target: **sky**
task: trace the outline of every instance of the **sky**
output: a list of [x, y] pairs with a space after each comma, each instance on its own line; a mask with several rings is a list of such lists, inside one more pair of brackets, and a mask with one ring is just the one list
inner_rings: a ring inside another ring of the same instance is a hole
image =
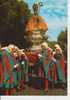
[[67, 25], [67, 0], [23, 0], [28, 4], [29, 8], [29, 10], [30, 8], [32, 12], [32, 5], [35, 3], [42, 2], [43, 4], [44, 5], [40, 8], [39, 15], [42, 16], [45, 21], [48, 25], [48, 32], [47, 30], [46, 34], [49, 38], [49, 40], [53, 41], [57, 41], [57, 38], [60, 32], [65, 30], [65, 29]]

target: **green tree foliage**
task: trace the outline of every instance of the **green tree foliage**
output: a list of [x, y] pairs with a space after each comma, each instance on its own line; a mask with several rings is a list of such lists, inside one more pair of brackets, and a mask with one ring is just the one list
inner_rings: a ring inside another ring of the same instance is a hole
[[0, 0], [0, 40], [1, 44], [6, 45], [10, 43], [13, 43], [19, 46], [20, 47], [26, 47], [28, 45], [24, 38], [25, 33], [26, 35], [25, 30], [26, 24], [28, 20], [31, 15], [30, 11], [27, 4], [24, 2], [23, 1], [23, 0], [22, 1], [16, 0]]
[[66, 30], [61, 32], [58, 37], [58, 42], [60, 45], [63, 51], [63, 53], [65, 56], [66, 59], [67, 57], [67, 28]]

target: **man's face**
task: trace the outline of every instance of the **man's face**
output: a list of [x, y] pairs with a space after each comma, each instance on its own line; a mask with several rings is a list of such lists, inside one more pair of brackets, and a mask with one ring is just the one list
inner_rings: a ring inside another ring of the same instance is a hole
[[41, 46], [42, 50], [46, 50], [45, 46], [41, 45], [43, 46]]
[[58, 49], [56, 49], [56, 54], [60, 54], [60, 50]]

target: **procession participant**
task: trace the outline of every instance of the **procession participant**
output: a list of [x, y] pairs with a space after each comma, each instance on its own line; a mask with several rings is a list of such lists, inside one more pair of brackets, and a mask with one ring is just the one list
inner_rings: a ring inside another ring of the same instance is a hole
[[25, 51], [24, 53], [22, 49], [21, 56], [21, 60], [22, 62], [21, 63], [23, 67], [24, 77], [24, 82], [27, 83], [28, 83], [28, 59], [25, 53]]
[[19, 58], [18, 54], [19, 53], [15, 52], [14, 51], [13, 56], [16, 60], [16, 65], [15, 63], [13, 71], [15, 72], [17, 79], [17, 85], [16, 89], [17, 91], [21, 83], [20, 81], [21, 79], [21, 66], [20, 66], [18, 58]]
[[34, 66], [33, 70], [34, 68], [34, 73], [38, 76], [42, 78], [43, 77], [42, 68], [37, 66], [38, 65], [36, 65], [40, 58], [41, 56], [39, 48], [38, 50], [36, 50], [33, 54], [34, 58], [33, 56], [34, 62]]
[[59, 83], [63, 84], [62, 85], [62, 88], [65, 88], [64, 83], [65, 85], [65, 68], [64, 57], [62, 53], [62, 50], [58, 44], [55, 45], [55, 50], [56, 54], [54, 56], [56, 60], [56, 65], [58, 78]]
[[4, 75], [2, 62], [2, 49], [0, 44], [0, 95], [3, 95], [3, 79]]
[[48, 62], [48, 65], [46, 61], [48, 60], [46, 60], [47, 56], [48, 45], [45, 41], [44, 44], [43, 42], [41, 46], [42, 50], [42, 54], [41, 52], [42, 56], [41, 58], [40, 58], [44, 72], [45, 82], [45, 91], [48, 92], [48, 80], [50, 80], [48, 74], [49, 66], [50, 62]]
[[[48, 47], [47, 49], [46, 47], [47, 51], [42, 55], [45, 56], [44, 59], [44, 63], [43, 68], [44, 66], [45, 79], [45, 91], [48, 91], [48, 84], [49, 86], [48, 82], [52, 82], [53, 78], [52, 77], [53, 75], [52, 74], [53, 70], [52, 65], [52, 59], [51, 61], [52, 55], [52, 49]], [[46, 54], [45, 55], [45, 53], [46, 53]]]
[[[22, 85], [22, 82], [21, 81], [22, 81], [22, 78], [21, 79], [22, 76], [21, 73], [22, 73], [22, 70], [21, 70], [21, 64], [20, 64], [21, 62], [20, 62], [20, 53], [19, 53], [19, 48], [15, 46], [9, 45], [9, 49], [11, 47], [12, 50], [11, 50], [11, 53], [13, 57], [16, 59], [16, 64], [14, 65], [14, 71], [16, 73], [16, 77], [17, 77], [17, 84], [18, 84], [16, 88], [17, 90], [23, 89], [21, 85]], [[11, 46], [12, 46], [12, 47]], [[24, 85], [24, 84], [23, 85]], [[23, 86], [24, 87], [24, 86]]]
[[[14, 93], [13, 82], [13, 73], [12, 69], [14, 65], [12, 67], [10, 63], [10, 58], [12, 58], [8, 51], [4, 49], [2, 49], [2, 59], [3, 71], [4, 75], [3, 80], [3, 87], [2, 87], [4, 91], [4, 95], [10, 95], [11, 93], [12, 90]], [[13, 62], [14, 62], [14, 61], [13, 60]]]
[[50, 72], [49, 69], [51, 61], [50, 58], [49, 49], [47, 48], [49, 48], [47, 43], [45, 41], [43, 44], [42, 42], [41, 49], [42, 47], [42, 52], [38, 55], [39, 57], [39, 59], [35, 66], [37, 67], [41, 67], [44, 72], [45, 82], [45, 90], [47, 93], [48, 89], [48, 81], [51, 81], [49, 73]]
[[33, 61], [32, 56], [32, 51], [29, 49], [28, 48], [25, 52], [25, 53], [27, 57], [28, 70], [28, 76], [31, 76], [32, 78], [32, 65], [33, 67], [32, 59]]
[[[7, 78], [8, 74], [6, 74], [6, 69], [5, 71], [6, 67], [5, 69], [3, 63], [4, 58], [3, 55], [3, 51], [5, 51], [7, 49], [5, 48], [1, 48], [0, 46], [0, 89], [1, 87], [0, 93], [3, 95], [8, 94], [9, 90], [8, 92], [8, 89], [5, 89], [4, 86], [5, 78]], [[8, 66], [7, 67], [8, 69]], [[7, 84], [6, 83], [6, 85], [7, 85]], [[3, 50], [3, 49], [4, 49], [4, 50]]]
[[54, 58], [55, 52], [53, 50], [52, 59], [51, 57], [52, 63], [52, 70], [53, 68], [52, 73], [53, 75], [52, 76], [54, 85], [55, 84], [57, 84], [57, 74], [56, 63], [56, 59]]
[[[53, 50], [49, 47], [48, 46], [45, 42], [41, 45], [42, 49], [42, 53], [40, 55], [40, 59], [38, 63], [38, 66], [43, 66], [42, 68], [44, 68], [42, 70], [44, 71], [45, 79], [45, 91], [48, 91], [48, 81], [49, 81], [53, 84], [53, 82], [57, 80], [56, 75], [56, 67], [54, 61], [56, 59], [53, 59]], [[40, 64], [41, 65], [39, 65], [39, 64]], [[42, 67], [40, 67], [40, 68], [41, 68]], [[54, 85], [52, 85], [52, 86], [53, 86]]]
[[[27, 63], [28, 61], [28, 77], [29, 75], [28, 79], [29, 79], [28, 85], [32, 86], [31, 85], [31, 84], [34, 85], [34, 84], [32, 80], [33, 79], [37, 78], [35, 77], [38, 76], [37, 73], [38, 69], [37, 71], [38, 68], [36, 68], [36, 65], [35, 65], [38, 60], [38, 52], [37, 52], [33, 50], [28, 49], [25, 54], [26, 54], [27, 58], [28, 58]], [[36, 86], [36, 83], [35, 85]], [[36, 87], [36, 88], [37, 88], [38, 87]]]
[[24, 50], [19, 50], [19, 60], [21, 68], [21, 79], [23, 82], [24, 83], [28, 82], [28, 68], [27, 57], [23, 51]]
[[[13, 72], [14, 76], [14, 81], [15, 89], [18, 90], [16, 89], [20, 88], [21, 80], [21, 67], [19, 61], [19, 56], [18, 49], [19, 51], [18, 47], [10, 45], [9, 44], [8, 50], [9, 48], [10, 53], [14, 60]], [[10, 59], [11, 64], [13, 64], [12, 59]], [[16, 84], [17, 84], [17, 85], [16, 86]]]
[[53, 50], [49, 47], [48, 46], [47, 53], [46, 63], [47, 61], [46, 65], [50, 60], [48, 71], [48, 75], [50, 78], [51, 83], [54, 79], [53, 78], [53, 71], [54, 73], [53, 66], [53, 59], [52, 61], [53, 57]]

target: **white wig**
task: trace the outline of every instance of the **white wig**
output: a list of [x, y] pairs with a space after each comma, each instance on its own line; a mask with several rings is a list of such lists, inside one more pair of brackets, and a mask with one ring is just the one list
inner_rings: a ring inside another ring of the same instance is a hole
[[56, 50], [57, 50], [61, 51], [59, 52], [62, 53], [62, 50], [60, 46], [58, 45], [60, 44], [56, 44], [55, 46]]
[[44, 41], [41, 45], [42, 48], [42, 46], [45, 47], [47, 49], [48, 48], [48, 44], [45, 42]]

